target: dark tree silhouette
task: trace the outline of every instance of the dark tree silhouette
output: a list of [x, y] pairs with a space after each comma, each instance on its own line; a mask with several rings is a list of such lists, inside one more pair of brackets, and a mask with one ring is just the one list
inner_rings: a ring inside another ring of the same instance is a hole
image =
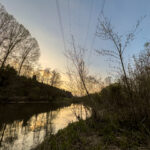
[[17, 47], [18, 51], [18, 56], [19, 54], [18, 58], [19, 64], [18, 74], [20, 74], [23, 66], [26, 63], [31, 64], [37, 62], [37, 61], [39, 58], [40, 54], [40, 50], [37, 42], [35, 38], [30, 37], [20, 43]]

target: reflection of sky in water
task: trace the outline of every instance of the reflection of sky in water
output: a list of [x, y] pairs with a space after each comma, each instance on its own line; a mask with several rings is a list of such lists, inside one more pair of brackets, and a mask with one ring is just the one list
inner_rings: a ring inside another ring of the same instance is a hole
[[6, 150], [4, 149], [11, 150], [29, 150], [37, 145], [41, 143], [48, 134], [49, 133], [57, 133], [58, 130], [66, 127], [68, 124], [69, 123], [77, 121], [77, 116], [86, 119], [86, 115], [87, 116], [90, 116], [89, 110], [87, 115], [86, 114], [86, 112], [84, 106], [80, 105], [70, 105], [72, 106], [62, 108], [55, 111], [51, 111], [46, 113], [42, 113], [37, 115], [32, 116], [29, 121], [28, 121], [26, 126], [23, 126], [23, 121], [14, 121], [13, 123], [6, 126], [6, 131], [5, 129], [4, 136], [2, 146], [0, 149], [1, 150]]

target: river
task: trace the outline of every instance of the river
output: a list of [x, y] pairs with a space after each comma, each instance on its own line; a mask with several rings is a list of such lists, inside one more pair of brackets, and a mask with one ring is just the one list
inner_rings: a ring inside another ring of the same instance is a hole
[[0, 141], [1, 143], [0, 150], [30, 150], [35, 147], [42, 142], [43, 142], [46, 137], [52, 134], [56, 134], [59, 130], [64, 128], [70, 123], [78, 121], [79, 118], [85, 119], [90, 116], [90, 110], [84, 107], [83, 105], [79, 104], [72, 104], [69, 106], [55, 109], [47, 104], [32, 104], [32, 107], [30, 104], [22, 105], [8, 104], [10, 105], [0, 106]]

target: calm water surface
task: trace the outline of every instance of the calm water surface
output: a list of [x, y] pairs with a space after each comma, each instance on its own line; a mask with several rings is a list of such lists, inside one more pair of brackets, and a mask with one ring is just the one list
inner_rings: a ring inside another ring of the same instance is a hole
[[43, 106], [43, 104], [32, 107], [28, 105], [24, 106], [9, 106], [0, 106], [0, 137], [1, 145], [0, 150], [29, 150], [35, 147], [43, 141], [45, 137], [49, 136], [50, 134], [54, 134], [58, 132], [58, 130], [65, 128], [69, 123], [73, 122], [78, 121], [79, 118], [85, 119], [90, 116], [90, 110], [85, 108], [83, 105], [79, 104], [77, 105], [73, 104], [69, 106], [54, 110], [47, 106]]

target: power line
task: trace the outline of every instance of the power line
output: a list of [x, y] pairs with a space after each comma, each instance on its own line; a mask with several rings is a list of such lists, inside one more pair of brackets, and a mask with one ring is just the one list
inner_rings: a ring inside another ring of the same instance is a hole
[[71, 11], [70, 6], [70, 0], [68, 0], [68, 13], [69, 25], [69, 31], [71, 35], [71, 13], [70, 9]]
[[[88, 60], [89, 63], [91, 56], [91, 55], [93, 48], [96, 38], [96, 32], [93, 37], [90, 49]], [[99, 15], [103, 14], [105, 6], [106, 0], [103, 0], [101, 9], [98, 16], [101, 16]], [[97, 28], [97, 27], [96, 26], [96, 28]]]
[[76, 38], [80, 38], [82, 36], [80, 30], [81, 24], [81, 20], [83, 12], [84, 11], [80, 11], [82, 10], [81, 5], [82, 7], [82, 0], [79, 0], [79, 2], [78, 6], [79, 6], [77, 10], [78, 14], [77, 12], [78, 16], [78, 21], [77, 19], [78, 23], [77, 22], [78, 30], [78, 34], [77, 32], [78, 36], [76, 36]]
[[91, 0], [91, 4], [90, 7], [91, 5], [90, 10], [88, 22], [87, 30], [86, 34], [87, 32], [85, 39], [84, 46], [86, 49], [87, 38], [88, 40], [89, 29], [92, 17], [93, 6], [94, 4], [94, 0]]
[[60, 1], [56, 0], [56, 4], [58, 15], [59, 20], [60, 28], [61, 33], [64, 46], [64, 50], [67, 51], [65, 41], [65, 39], [63, 27], [61, 16], [59, 4], [59, 2]]
[[104, 9], [106, 0], [103, 0], [101, 11], [100, 13], [103, 14]]

